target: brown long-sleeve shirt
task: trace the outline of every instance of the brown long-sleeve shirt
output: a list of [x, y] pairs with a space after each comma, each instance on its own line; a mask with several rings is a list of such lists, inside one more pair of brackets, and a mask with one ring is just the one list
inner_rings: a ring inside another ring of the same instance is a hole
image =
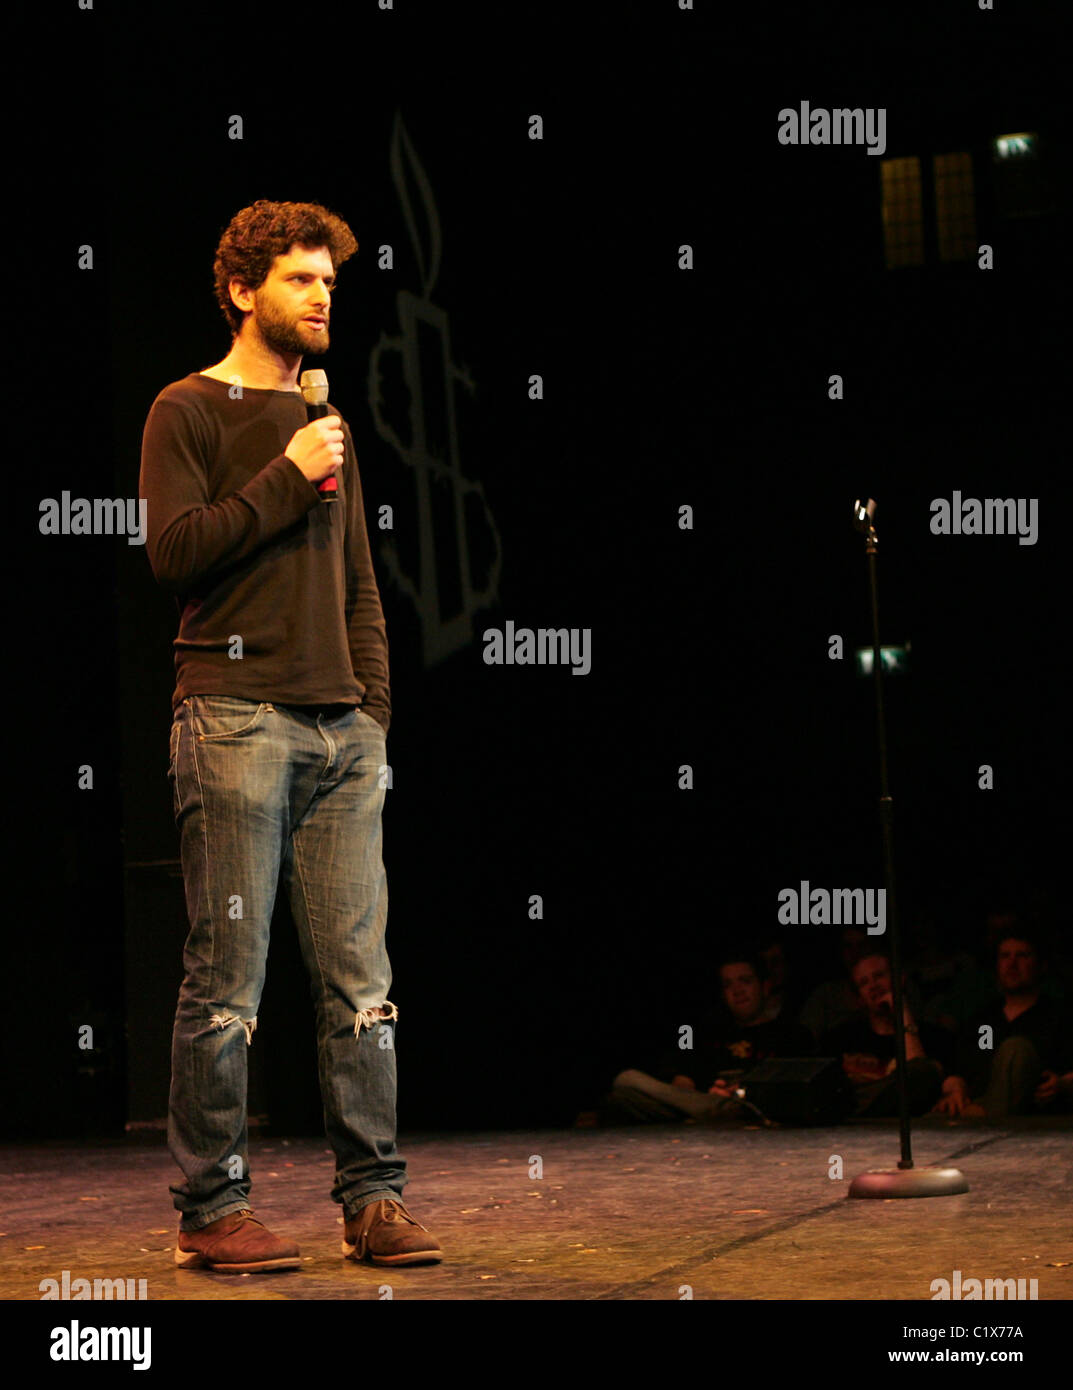
[[194, 372], [162, 389], [149, 412], [143, 435], [139, 495], [147, 501], [147, 553], [154, 576], [176, 599], [181, 620], [174, 644], [177, 680], [172, 707], [193, 694], [221, 694], [285, 704], [359, 704], [387, 730], [391, 714], [388, 650], [385, 622], [371, 557], [356, 451], [344, 420], [345, 459], [337, 473], [339, 501], [328, 504], [284, 452], [294, 432], [309, 422], [301, 393], [245, 387], [236, 400], [228, 383]]

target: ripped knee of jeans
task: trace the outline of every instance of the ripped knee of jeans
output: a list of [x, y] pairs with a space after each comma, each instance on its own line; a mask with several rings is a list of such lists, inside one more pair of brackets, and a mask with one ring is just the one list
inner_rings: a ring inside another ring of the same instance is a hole
[[398, 1019], [398, 1010], [396, 1005], [390, 1001], [385, 1001], [382, 1005], [376, 1006], [359, 1011], [356, 1015], [354, 1033], [356, 1038], [360, 1037], [360, 1032], [363, 1025], [372, 1032], [374, 1025], [382, 1021], [393, 1021]]
[[257, 1026], [257, 1016], [250, 1020], [243, 1020], [228, 1011], [221, 1014], [214, 1014], [209, 1021], [218, 1032], [223, 1032], [231, 1023], [241, 1022], [246, 1032], [247, 1045], [252, 1044], [252, 1036]]

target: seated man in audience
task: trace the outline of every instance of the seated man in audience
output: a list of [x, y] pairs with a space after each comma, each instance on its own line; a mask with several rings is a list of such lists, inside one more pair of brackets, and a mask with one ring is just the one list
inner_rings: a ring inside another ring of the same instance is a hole
[[[845, 1075], [853, 1087], [856, 1097], [855, 1117], [890, 1117], [899, 1113], [895, 1053], [895, 1027], [890, 960], [882, 950], [867, 946], [852, 968], [852, 980], [864, 1008], [860, 1015], [839, 1025], [821, 1038], [818, 1049], [820, 1056], [841, 1056]], [[921, 1115], [930, 1109], [941, 1093], [943, 1075], [953, 1053], [953, 1038], [927, 1023], [918, 1026], [903, 995], [908, 1090], [910, 1114]]]
[[1068, 1113], [1073, 1107], [1073, 1019], [1068, 1005], [1042, 992], [1041, 985], [1045, 964], [1038, 939], [1029, 929], [1015, 925], [1006, 929], [997, 943], [996, 973], [1000, 995], [960, 1033], [954, 1073], [946, 1078], [935, 1112], [1000, 1122], [1010, 1116], [1031, 1113]]
[[756, 939], [758, 949], [751, 954], [758, 959], [765, 983], [766, 1001], [762, 1021], [766, 1022], [774, 1019], [795, 1020], [802, 1004], [797, 966], [787, 948], [787, 939], [782, 931], [772, 931], [765, 935], [761, 933]]
[[842, 929], [839, 940], [839, 953], [844, 973], [817, 985], [799, 1011], [799, 1021], [806, 1026], [817, 1041], [846, 1021], [863, 1017], [864, 1012], [859, 993], [852, 981], [852, 970], [864, 950], [868, 948], [870, 939], [863, 927], [848, 925]]
[[734, 1094], [737, 1084], [757, 1062], [772, 1057], [808, 1056], [814, 1051], [810, 1034], [797, 1024], [765, 1018], [768, 1002], [768, 986], [761, 961], [742, 948], [725, 956], [718, 969], [723, 1008], [706, 1020], [700, 1020], [692, 1046], [670, 1049], [656, 1060], [651, 1072], [631, 1068], [616, 1075], [610, 1094], [598, 1113], [602, 1123], [680, 1120], [687, 1118], [709, 1121], [736, 1118], [745, 1110]]

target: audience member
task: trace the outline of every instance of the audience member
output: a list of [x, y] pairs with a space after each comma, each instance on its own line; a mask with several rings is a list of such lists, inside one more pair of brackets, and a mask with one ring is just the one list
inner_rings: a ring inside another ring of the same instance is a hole
[[762, 935], [758, 937], [759, 946], [755, 954], [764, 973], [766, 992], [766, 1002], [761, 1021], [770, 1021], [776, 1019], [793, 1020], [801, 1006], [795, 967], [792, 965], [782, 933], [775, 931], [766, 936]]
[[846, 1021], [863, 1016], [864, 1009], [859, 992], [853, 983], [850, 973], [871, 939], [863, 927], [847, 926], [841, 932], [839, 942], [840, 955], [844, 971], [843, 976], [823, 982], [812, 991], [799, 1013], [799, 1021], [818, 1040]]
[[773, 1056], [809, 1056], [814, 1050], [811, 1035], [796, 1023], [766, 1018], [770, 987], [761, 962], [746, 949], [737, 949], [726, 954], [718, 967], [722, 1006], [699, 1020], [689, 1047], [680, 1046], [661, 1055], [650, 1070], [630, 1069], [618, 1073], [598, 1113], [601, 1123], [681, 1120], [686, 1117], [705, 1121], [736, 1118], [744, 1109], [733, 1093], [739, 1082], [757, 1062]]
[[[846, 1077], [856, 1092], [856, 1117], [889, 1117], [898, 1113], [895, 1043], [895, 1023], [890, 960], [880, 947], [868, 946], [852, 967], [852, 980], [863, 1006], [860, 1015], [844, 1022], [821, 1038], [818, 1049], [820, 1055], [840, 1056]], [[942, 1078], [953, 1052], [952, 1038], [928, 1023], [917, 1024], [907, 998], [903, 998], [908, 1090], [910, 1114], [924, 1114], [941, 1094]]]
[[1039, 936], [1029, 928], [1015, 923], [999, 934], [995, 962], [999, 995], [959, 1033], [954, 1072], [945, 1079], [935, 1111], [956, 1116], [983, 1117], [995, 1124], [1015, 1114], [1069, 1112], [1073, 1107], [1073, 1014], [1068, 1005], [1043, 990], [1047, 964]]

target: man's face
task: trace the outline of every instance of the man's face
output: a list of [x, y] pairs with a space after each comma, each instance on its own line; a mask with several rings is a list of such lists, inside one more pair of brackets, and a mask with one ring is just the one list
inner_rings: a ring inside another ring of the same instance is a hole
[[263, 284], [256, 290], [243, 292], [243, 306], [252, 310], [252, 321], [244, 321], [243, 332], [255, 329], [270, 348], [280, 354], [297, 356], [322, 354], [328, 350], [331, 291], [335, 284], [333, 265], [328, 248], [306, 248], [295, 244], [287, 255], [277, 256]]
[[1029, 992], [1035, 987], [1038, 977], [1038, 960], [1036, 952], [1031, 943], [1013, 937], [999, 942], [997, 961], [998, 982], [1001, 989], [1007, 992]]
[[778, 990], [786, 983], [787, 967], [785, 953], [781, 943], [773, 943], [760, 952], [767, 978], [770, 982], [772, 989]]
[[871, 1014], [879, 1012], [886, 996], [890, 994], [892, 986], [889, 964], [884, 957], [863, 955], [853, 968], [852, 977], [863, 1002]]
[[764, 988], [753, 966], [746, 962], [723, 965], [720, 970], [720, 979], [726, 1003], [734, 1018], [740, 1022], [749, 1022], [764, 1010]]

